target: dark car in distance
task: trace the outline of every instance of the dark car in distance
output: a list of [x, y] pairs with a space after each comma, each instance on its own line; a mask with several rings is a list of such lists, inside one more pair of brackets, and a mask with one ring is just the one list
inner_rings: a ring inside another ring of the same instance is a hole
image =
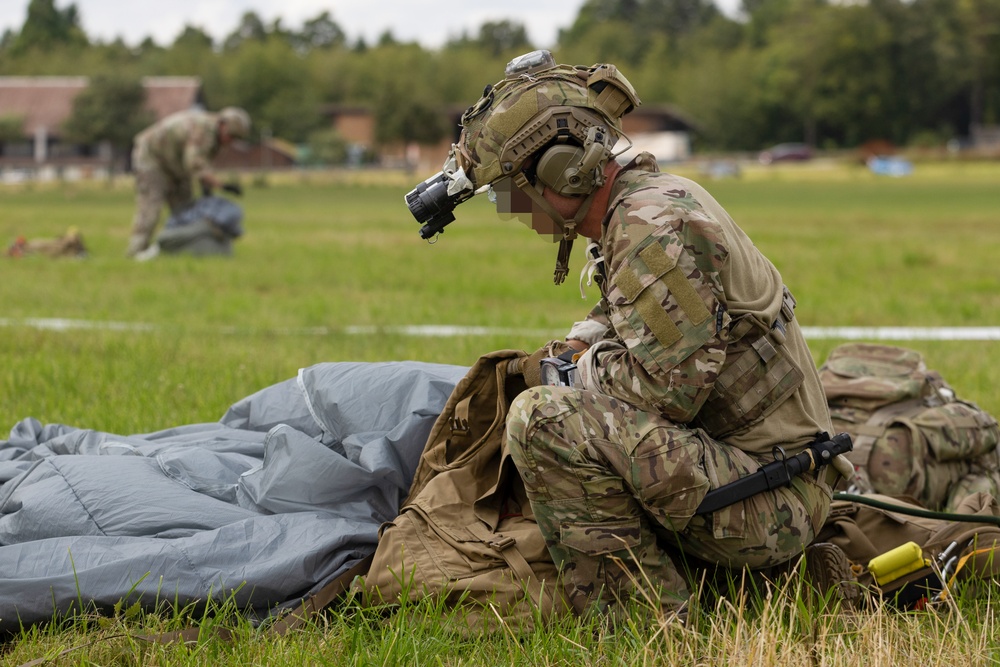
[[761, 164], [771, 164], [776, 162], [797, 161], [806, 161], [812, 159], [813, 155], [812, 148], [806, 144], [802, 143], [783, 143], [774, 146], [761, 152], [758, 157]]

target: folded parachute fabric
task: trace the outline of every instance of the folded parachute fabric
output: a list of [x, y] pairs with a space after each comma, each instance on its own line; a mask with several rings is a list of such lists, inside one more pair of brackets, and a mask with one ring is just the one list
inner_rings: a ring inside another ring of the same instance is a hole
[[218, 423], [192, 424], [146, 434], [124, 436], [26, 419], [15, 425], [8, 440], [0, 442], [0, 635], [78, 609], [81, 599], [89, 610], [106, 611], [121, 600], [151, 608], [166, 601], [184, 606], [226, 599], [257, 618], [297, 603], [374, 551], [379, 525], [395, 517], [407, 493], [428, 433], [452, 390], [467, 370], [463, 367], [413, 362], [361, 363], [324, 363], [301, 370], [297, 377], [262, 390], [234, 404]]

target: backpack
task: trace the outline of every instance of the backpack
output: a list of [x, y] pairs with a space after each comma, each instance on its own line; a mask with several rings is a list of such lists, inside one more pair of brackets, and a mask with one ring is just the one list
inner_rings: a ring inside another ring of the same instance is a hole
[[835, 348], [818, 371], [828, 402], [835, 432], [849, 432], [854, 440], [854, 450], [847, 456], [876, 492], [892, 496], [912, 498], [928, 508], [954, 510], [965, 497], [980, 491], [1000, 498], [1000, 455], [997, 447], [1000, 437], [997, 420], [969, 401], [960, 400], [938, 372], [928, 370], [920, 353], [900, 347], [863, 343], [848, 343]]
[[371, 567], [362, 584], [365, 601], [369, 604], [419, 599], [429, 595], [442, 595], [448, 608], [463, 603], [469, 624], [500, 619], [518, 628], [529, 629], [538, 621], [570, 612], [571, 608], [556, 580], [558, 573], [532, 515], [522, 481], [506, 449], [505, 422], [511, 401], [527, 387], [519, 371], [525, 352], [507, 350], [485, 354], [458, 383], [435, 423], [417, 467], [411, 489], [398, 517], [380, 528], [378, 544]]

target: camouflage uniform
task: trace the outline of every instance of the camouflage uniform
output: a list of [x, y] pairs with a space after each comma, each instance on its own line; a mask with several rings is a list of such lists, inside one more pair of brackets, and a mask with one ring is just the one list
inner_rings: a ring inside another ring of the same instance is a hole
[[192, 178], [199, 179], [210, 172], [210, 163], [220, 148], [218, 133], [219, 114], [192, 109], [170, 115], [137, 135], [133, 152], [133, 165], [136, 175], [136, 209], [128, 251], [128, 255], [132, 256], [148, 247], [156, 227], [162, 206], [166, 203], [174, 215], [192, 202]]
[[591, 344], [578, 361], [577, 387], [534, 387], [516, 397], [507, 420], [508, 446], [525, 483], [534, 513], [575, 607], [580, 613], [595, 605], [599, 610], [636, 590], [634, 577], [660, 587], [660, 605], [672, 610], [689, 596], [681, 561], [686, 555], [727, 566], [766, 567], [798, 555], [825, 522], [831, 496], [829, 479], [810, 474], [795, 479], [791, 487], [763, 493], [706, 516], [694, 513], [707, 492], [749, 474], [771, 459], [775, 445], [794, 455], [832, 425], [812, 357], [791, 312], [793, 304], [777, 271], [707, 191], [689, 180], [658, 172], [653, 157], [643, 153], [614, 182], [599, 247], [602, 301], [570, 334]]

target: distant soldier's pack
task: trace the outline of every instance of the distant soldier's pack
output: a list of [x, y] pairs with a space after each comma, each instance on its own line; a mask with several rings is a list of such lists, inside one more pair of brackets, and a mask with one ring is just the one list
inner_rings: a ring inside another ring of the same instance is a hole
[[953, 390], [937, 372], [928, 370], [920, 353], [900, 347], [852, 342], [835, 348], [820, 369], [820, 376], [829, 404], [835, 432], [847, 431], [854, 439], [854, 449], [849, 457], [876, 492], [893, 496], [909, 496], [929, 508], [954, 510], [968, 495], [981, 491], [1000, 498], [1000, 455], [997, 450], [1000, 434], [996, 419], [972, 403], [958, 398]]
[[71, 227], [62, 236], [54, 238], [28, 239], [22, 236], [17, 237], [13, 243], [6, 249], [6, 255], [10, 257], [20, 257], [28, 255], [42, 255], [50, 257], [85, 257], [87, 252], [82, 235], [76, 227]]

